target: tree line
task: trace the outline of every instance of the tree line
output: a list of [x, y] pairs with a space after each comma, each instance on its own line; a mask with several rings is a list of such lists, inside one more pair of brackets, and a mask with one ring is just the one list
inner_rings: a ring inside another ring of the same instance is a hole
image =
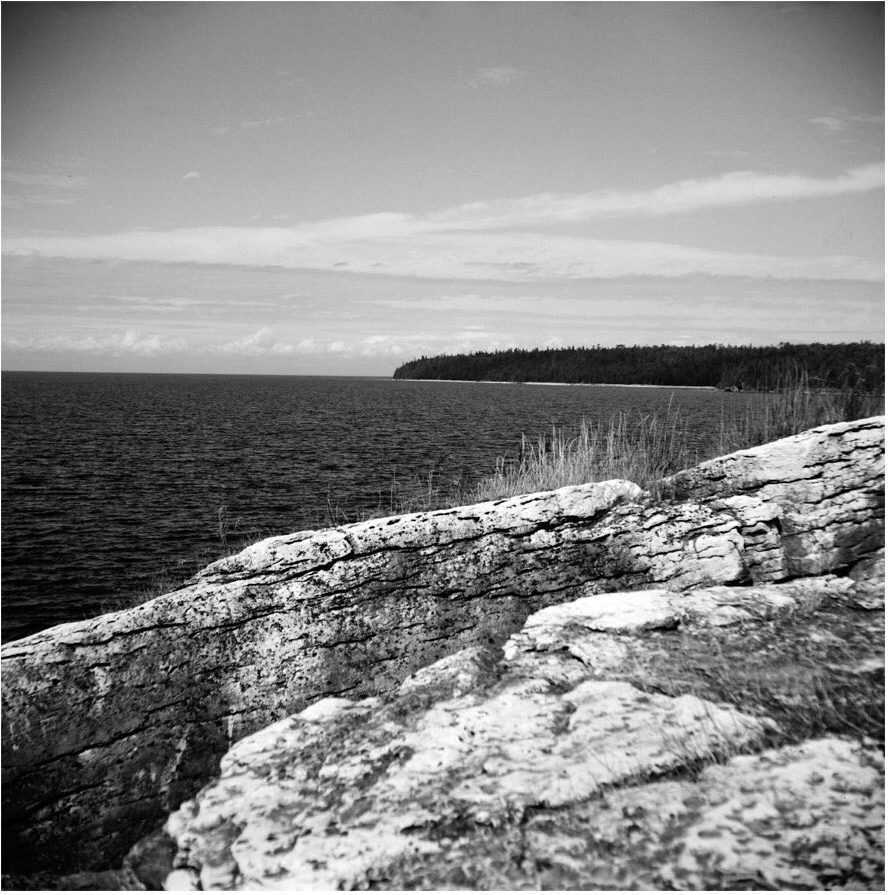
[[514, 349], [464, 354], [424, 356], [399, 366], [394, 373], [394, 379], [449, 379], [474, 381], [639, 384], [675, 386], [708, 386], [736, 390], [767, 390], [781, 387], [789, 377], [798, 378], [804, 374], [813, 388], [849, 389], [869, 393], [883, 393], [885, 344], [862, 341], [851, 343], [782, 343], [775, 346], [675, 345]]

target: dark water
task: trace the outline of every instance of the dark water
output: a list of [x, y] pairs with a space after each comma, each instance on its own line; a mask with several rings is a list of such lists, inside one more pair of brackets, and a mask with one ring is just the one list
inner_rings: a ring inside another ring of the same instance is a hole
[[2, 373], [2, 636], [14, 639], [57, 623], [95, 615], [115, 597], [150, 585], [165, 568], [173, 579], [182, 579], [221, 553], [219, 507], [225, 507], [225, 537], [230, 548], [262, 536], [324, 525], [329, 502], [353, 513], [387, 503], [392, 480], [436, 473], [473, 479], [491, 471], [496, 456], [517, 453], [522, 433], [534, 436], [555, 426], [573, 426], [584, 416], [594, 419], [618, 410], [648, 412], [679, 404], [701, 430], [716, 424], [725, 404], [736, 407], [744, 398], [716, 391], [398, 381], [369, 378]]

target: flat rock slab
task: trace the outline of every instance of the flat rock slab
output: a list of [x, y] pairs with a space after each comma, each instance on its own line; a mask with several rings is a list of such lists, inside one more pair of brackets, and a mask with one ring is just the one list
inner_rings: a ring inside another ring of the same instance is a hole
[[175, 813], [166, 827], [179, 846], [178, 865], [167, 886], [212, 889], [284, 887], [323, 889], [362, 887], [392, 863], [417, 854], [447, 862], [448, 840], [457, 841], [475, 828], [516, 823], [530, 806], [563, 807], [598, 794], [605, 787], [683, 767], [690, 762], [756, 742], [764, 730], [759, 720], [690, 696], [675, 699], [645, 693], [624, 682], [588, 681], [563, 694], [534, 680], [513, 681], [486, 696], [459, 696], [398, 720], [405, 704], [318, 705], [306, 716], [292, 717], [242, 741], [223, 760], [221, 779]]
[[466, 885], [481, 889], [640, 889], [663, 890], [883, 888], [884, 775], [881, 752], [831, 738], [735, 758], [704, 770], [696, 780], [667, 781], [617, 789], [561, 811], [535, 810], [520, 827], [456, 842], [446, 855], [430, 860], [409, 859], [388, 871], [399, 887], [423, 889]]
[[510, 640], [510, 651], [551, 645], [563, 629], [568, 637], [578, 627], [591, 631], [614, 633], [637, 633], [641, 631], [674, 628], [679, 625], [718, 626], [732, 625], [744, 621], [760, 621], [789, 614], [801, 609], [810, 611], [827, 599], [841, 599], [856, 593], [856, 584], [847, 578], [828, 575], [776, 584], [741, 587], [716, 586], [684, 592], [660, 589], [592, 595], [541, 610], [529, 617], [521, 632]]
[[[825, 736], [748, 755], [785, 735], [771, 719], [689, 693], [666, 695], [627, 680], [628, 670], [642, 668], [646, 643], [662, 659], [657, 639], [681, 632], [714, 641], [756, 626], [801, 623], [824, 612], [846, 612], [877, 621], [882, 613], [848, 608], [847, 599], [858, 584], [826, 575], [806, 582], [743, 588], [706, 588], [684, 594], [654, 591], [613, 594], [600, 605], [586, 598], [538, 611], [502, 650], [475, 648], [458, 652], [414, 674], [387, 700], [326, 699], [235, 744], [223, 760], [220, 778], [170, 816], [165, 830], [177, 843], [168, 889], [305, 888], [751, 888], [846, 886], [878, 889], [882, 884], [883, 768], [880, 748]], [[713, 605], [732, 610], [717, 626], [705, 624]]]
[[841, 733], [882, 738], [884, 729], [885, 601], [863, 600], [861, 596], [885, 591], [883, 579], [866, 581], [826, 576], [773, 585], [704, 588], [683, 593], [656, 591], [608, 595], [601, 606], [587, 598], [536, 612], [503, 648], [513, 670], [521, 669], [566, 687], [587, 679], [623, 679], [641, 688], [669, 695], [691, 693], [716, 702], [726, 701], [756, 715], [769, 715], [783, 731], [781, 742]]

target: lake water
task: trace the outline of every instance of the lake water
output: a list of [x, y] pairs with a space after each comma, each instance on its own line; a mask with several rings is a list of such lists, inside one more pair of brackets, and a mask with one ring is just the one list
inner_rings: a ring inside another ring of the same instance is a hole
[[51, 625], [95, 615], [114, 597], [149, 586], [165, 568], [174, 579], [182, 579], [221, 553], [219, 507], [224, 507], [227, 544], [324, 525], [330, 504], [355, 513], [387, 502], [391, 482], [429, 473], [475, 479], [491, 471], [498, 455], [517, 455], [523, 433], [536, 437], [554, 425], [572, 427], [582, 418], [608, 417], [617, 409], [645, 413], [679, 405], [700, 432], [718, 424], [721, 413], [742, 408], [745, 396], [705, 390], [399, 381], [375, 378], [22, 373], [2, 373], [2, 639], [19, 638]]

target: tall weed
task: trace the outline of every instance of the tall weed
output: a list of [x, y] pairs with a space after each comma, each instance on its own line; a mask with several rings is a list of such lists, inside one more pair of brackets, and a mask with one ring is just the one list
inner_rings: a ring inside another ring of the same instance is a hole
[[805, 370], [791, 370], [786, 373], [775, 391], [755, 395], [742, 419], [723, 420], [719, 435], [714, 444], [715, 456], [762, 444], [798, 433], [817, 426], [872, 416], [884, 413], [884, 396], [863, 391], [858, 377], [849, 376], [843, 389], [821, 389], [817, 382], [812, 381]]
[[790, 371], [775, 392], [754, 395], [741, 418], [722, 419], [716, 433], [703, 442], [695, 441], [689, 421], [672, 405], [662, 414], [641, 415], [634, 419], [620, 412], [601, 422], [582, 420], [574, 432], [553, 429], [550, 435], [533, 442], [523, 437], [521, 453], [517, 461], [498, 459], [493, 473], [480, 481], [465, 495], [471, 502], [589, 482], [622, 477], [650, 490], [666, 476], [704, 460], [762, 444], [819, 426], [883, 413], [883, 396], [860, 392], [853, 384], [841, 390], [823, 390], [813, 387], [805, 371]]
[[[715, 434], [703, 442], [696, 439], [690, 421], [671, 403], [663, 413], [633, 415], [620, 412], [601, 422], [582, 419], [574, 430], [555, 428], [533, 440], [523, 435], [518, 458], [498, 457], [491, 473], [472, 483], [465, 472], [449, 476], [442, 472], [445, 457], [436, 459], [426, 473], [406, 479], [393, 477], [387, 493], [379, 493], [376, 508], [361, 510], [345, 509], [328, 492], [326, 514], [317, 521], [320, 527], [332, 527], [373, 518], [445, 508], [596, 481], [625, 478], [658, 495], [659, 482], [667, 476], [711, 458], [772, 441], [819, 425], [883, 414], [884, 397], [864, 391], [855, 370], [848, 371], [844, 389], [820, 390], [804, 370], [790, 369], [776, 391], [752, 395], [745, 413], [738, 418], [722, 418]], [[232, 520], [225, 505], [216, 511], [216, 533], [222, 553], [207, 556], [191, 570], [272, 533], [240, 531], [240, 519]], [[157, 581], [124, 602], [129, 606], [172, 588], [177, 583], [166, 570]]]
[[663, 413], [632, 415], [621, 411], [602, 421], [581, 420], [575, 429], [556, 428], [534, 439], [523, 435], [518, 456], [497, 458], [491, 473], [472, 483], [463, 475], [449, 478], [441, 473], [441, 459], [437, 460], [426, 474], [407, 479], [393, 479], [387, 494], [380, 493], [377, 508], [348, 513], [328, 498], [328, 511], [322, 523], [331, 526], [396, 514], [432, 510], [609, 479], [626, 479], [658, 495], [658, 483], [667, 476], [705, 460], [772, 441], [819, 426], [883, 413], [883, 396], [862, 391], [860, 378], [849, 372], [844, 389], [822, 390], [803, 369], [789, 368], [774, 392], [752, 394], [743, 415], [722, 418], [714, 433], [701, 440], [682, 411], [671, 404]]

